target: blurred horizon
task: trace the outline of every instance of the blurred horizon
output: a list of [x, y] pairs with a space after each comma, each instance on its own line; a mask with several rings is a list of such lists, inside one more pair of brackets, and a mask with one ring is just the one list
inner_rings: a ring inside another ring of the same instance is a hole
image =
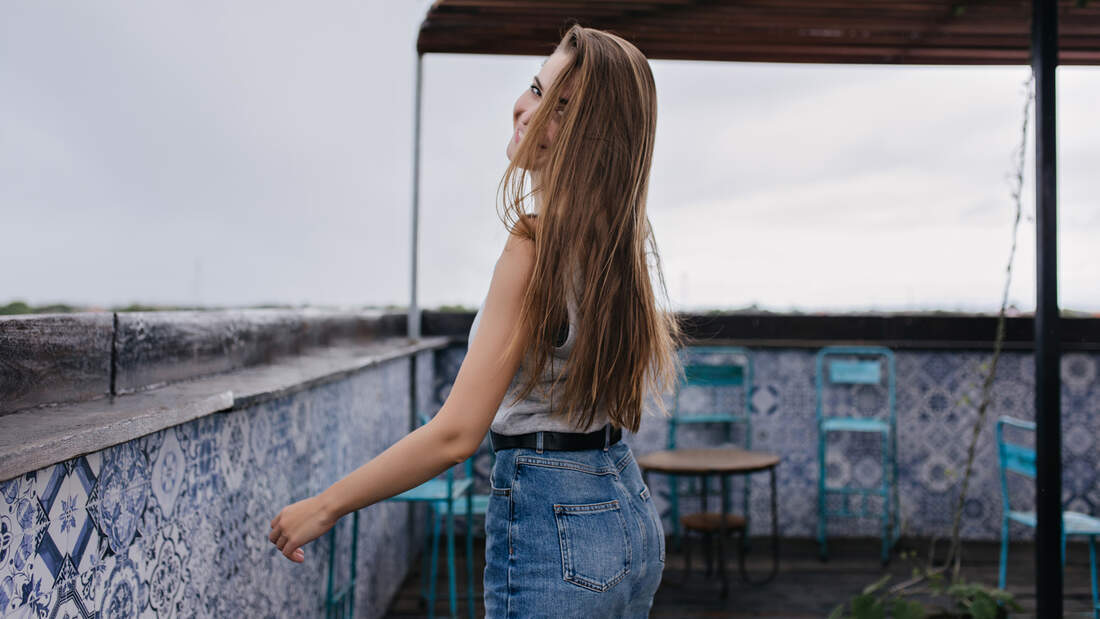
[[[241, 306], [165, 306], [134, 303], [116, 306], [85, 306], [61, 303], [33, 306], [20, 301], [16, 301], [0, 306], [0, 316], [90, 312], [190, 311], [215, 311], [257, 309], [325, 309], [339, 311], [355, 311], [378, 310], [394, 313], [408, 313], [408, 304], [341, 306], [308, 304], [304, 305], [265, 303]], [[792, 315], [945, 315], [968, 316], [997, 316], [1000, 310], [992, 312], [962, 309], [924, 309], [884, 308], [844, 311], [817, 310], [810, 308], [790, 308], [786, 310], [774, 310], [753, 306], [733, 308], [729, 307], [698, 306], [673, 308], [675, 312], [694, 314], [769, 314]], [[479, 307], [458, 304], [421, 307], [421, 311], [444, 312], [476, 312]], [[1062, 318], [1100, 318], [1100, 312], [1081, 311], [1070, 308], [1059, 308]], [[1024, 312], [1012, 305], [1006, 308], [1006, 317], [1030, 317], [1034, 315], [1033, 311]]]

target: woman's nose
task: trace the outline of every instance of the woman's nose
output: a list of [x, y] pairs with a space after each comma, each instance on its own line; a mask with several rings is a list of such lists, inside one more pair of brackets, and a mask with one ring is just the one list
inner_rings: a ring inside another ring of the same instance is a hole
[[526, 96], [517, 101], [516, 110], [519, 114], [519, 120], [525, 124], [529, 122], [534, 115], [538, 108], [538, 101], [533, 99], [535, 97]]

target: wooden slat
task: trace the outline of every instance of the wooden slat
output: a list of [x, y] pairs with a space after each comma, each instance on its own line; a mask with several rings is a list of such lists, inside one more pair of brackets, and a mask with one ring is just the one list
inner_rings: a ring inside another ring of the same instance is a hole
[[[421, 27], [417, 48], [421, 53], [434, 52], [545, 55], [551, 51], [569, 23], [575, 21], [592, 27], [610, 30], [634, 42], [649, 58], [784, 62], [962, 64], [1028, 64], [1030, 55], [1030, 2], [1026, 0], [973, 0], [965, 4], [950, 0], [732, 0], [706, 3], [700, 0], [599, 1], [555, 0], [438, 0], [429, 11]], [[1100, 1], [1078, 7], [1075, 0], [1062, 0], [1060, 7], [1060, 64], [1100, 64]]]

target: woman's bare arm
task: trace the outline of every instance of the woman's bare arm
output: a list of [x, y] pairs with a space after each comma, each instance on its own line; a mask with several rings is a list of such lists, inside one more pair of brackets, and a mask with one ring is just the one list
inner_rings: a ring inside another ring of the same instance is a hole
[[316, 496], [288, 506], [272, 521], [270, 538], [288, 558], [300, 562], [305, 558], [299, 547], [320, 536], [344, 515], [401, 493], [435, 477], [473, 454], [482, 441], [522, 358], [522, 351], [515, 351], [502, 359], [507, 342], [518, 325], [520, 305], [534, 265], [534, 244], [530, 241], [512, 234], [496, 264], [477, 330], [445, 404], [430, 422], [418, 428]]

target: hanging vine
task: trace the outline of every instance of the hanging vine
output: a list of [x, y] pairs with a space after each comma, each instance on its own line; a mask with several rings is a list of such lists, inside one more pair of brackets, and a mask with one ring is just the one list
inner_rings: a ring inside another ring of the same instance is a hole
[[[1034, 97], [1034, 75], [1031, 71], [1024, 84], [1025, 100], [1018, 147], [1013, 153], [1014, 170], [1010, 177], [1014, 216], [1001, 303], [998, 315], [991, 359], [979, 367], [984, 374], [975, 422], [972, 429], [965, 468], [955, 509], [949, 546], [944, 562], [936, 566], [934, 561], [935, 537], [930, 544], [927, 567], [916, 569], [913, 577], [886, 589], [882, 589], [890, 578], [888, 574], [866, 587], [861, 594], [835, 608], [829, 619], [842, 617], [846, 605], [851, 605], [851, 618], [884, 617], [887, 610], [895, 617], [923, 617], [926, 610], [922, 604], [902, 597], [923, 594], [946, 594], [955, 597], [958, 609], [973, 617], [996, 617], [1000, 611], [998, 602], [1020, 611], [1019, 606], [1008, 592], [974, 583], [964, 583], [960, 577], [961, 557], [960, 526], [978, 441], [993, 394], [993, 385], [1005, 335], [1005, 319], [1016, 251], [1019, 226], [1023, 214], [1022, 193], [1027, 137], [1031, 107]], [[944, 573], [950, 568], [950, 579], [945, 582]], [[970, 404], [969, 397], [964, 396], [963, 404]]]

